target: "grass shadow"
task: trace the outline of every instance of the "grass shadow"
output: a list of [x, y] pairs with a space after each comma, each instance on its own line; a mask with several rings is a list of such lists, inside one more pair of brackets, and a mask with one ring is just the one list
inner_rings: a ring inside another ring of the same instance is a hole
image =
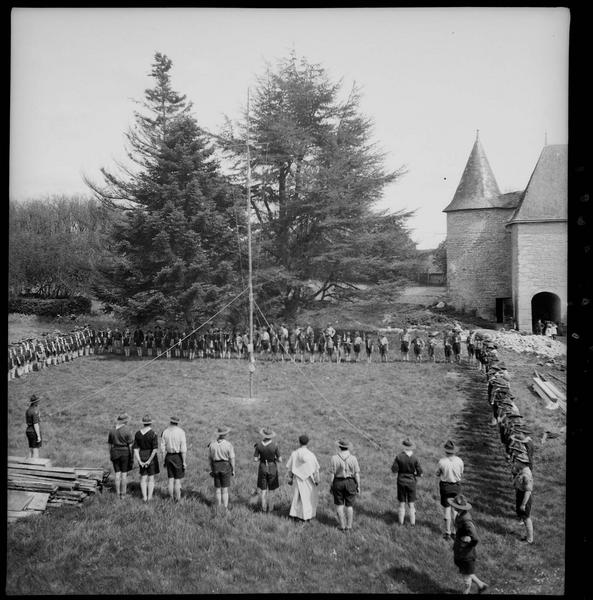
[[404, 583], [412, 593], [435, 594], [456, 594], [460, 591], [446, 587], [435, 581], [427, 574], [410, 567], [398, 567], [394, 566], [386, 570], [385, 573], [394, 580], [399, 583]]

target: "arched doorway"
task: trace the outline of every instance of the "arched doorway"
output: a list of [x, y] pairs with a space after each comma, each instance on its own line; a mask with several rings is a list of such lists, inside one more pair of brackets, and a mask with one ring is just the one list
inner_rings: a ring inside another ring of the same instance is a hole
[[535, 331], [535, 324], [539, 318], [543, 323], [547, 320], [552, 321], [558, 324], [561, 318], [561, 313], [560, 298], [555, 294], [548, 292], [542, 292], [534, 295], [531, 301], [532, 325], [534, 333]]

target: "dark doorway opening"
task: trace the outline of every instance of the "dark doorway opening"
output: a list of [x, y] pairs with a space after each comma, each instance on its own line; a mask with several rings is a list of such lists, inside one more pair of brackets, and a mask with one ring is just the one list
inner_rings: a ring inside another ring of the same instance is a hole
[[496, 319], [497, 323], [512, 324], [513, 320], [513, 309], [512, 298], [496, 298]]
[[534, 333], [536, 329], [535, 323], [540, 319], [545, 325], [545, 321], [552, 321], [557, 324], [560, 322], [561, 314], [560, 298], [555, 294], [548, 292], [542, 292], [533, 296], [531, 301], [532, 317], [532, 326]]

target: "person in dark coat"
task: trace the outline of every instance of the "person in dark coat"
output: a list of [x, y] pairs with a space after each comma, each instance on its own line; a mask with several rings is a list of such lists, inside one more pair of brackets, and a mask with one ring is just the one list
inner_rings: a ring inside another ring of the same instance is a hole
[[279, 488], [279, 481], [277, 464], [282, 461], [278, 445], [273, 439], [277, 434], [271, 429], [265, 427], [259, 430], [262, 439], [254, 445], [254, 461], [259, 462], [257, 481], [257, 487], [259, 491], [262, 511], [266, 511], [270, 512], [274, 509], [273, 492]]
[[139, 466], [140, 478], [140, 486], [144, 502], [149, 502], [152, 498], [154, 490], [154, 476], [160, 472], [157, 456], [158, 450], [158, 437], [155, 431], [151, 428], [152, 420], [151, 415], [145, 414], [142, 420], [143, 426], [140, 430], [136, 432], [134, 440], [134, 452], [135, 458]]
[[479, 593], [483, 592], [489, 586], [475, 575], [476, 547], [478, 540], [475, 524], [473, 522], [470, 511], [472, 507], [463, 494], [458, 494], [457, 496], [448, 499], [449, 504], [457, 511], [457, 515], [455, 519], [455, 537], [453, 548], [454, 562], [462, 576], [466, 587], [463, 593], [470, 594], [472, 583], [476, 583]]
[[398, 512], [398, 521], [400, 525], [404, 525], [406, 503], [408, 504], [410, 525], [415, 527], [416, 478], [422, 476], [422, 470], [417, 457], [413, 455], [414, 443], [407, 437], [402, 444], [402, 452], [396, 456], [391, 468], [392, 472], [397, 474], [397, 498], [399, 503]]
[[26, 436], [28, 440], [30, 458], [39, 458], [39, 449], [42, 444], [40, 425], [39, 399], [34, 393], [30, 398], [29, 406], [26, 412]]

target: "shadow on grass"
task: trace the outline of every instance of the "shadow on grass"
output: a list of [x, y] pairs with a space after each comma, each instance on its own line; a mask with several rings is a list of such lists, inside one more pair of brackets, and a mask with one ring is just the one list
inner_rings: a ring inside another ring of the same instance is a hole
[[434, 594], [457, 594], [460, 590], [446, 587], [435, 581], [427, 574], [410, 567], [392, 567], [386, 571], [387, 575], [397, 582], [405, 584], [408, 589], [413, 593]]
[[467, 378], [460, 388], [467, 400], [460, 416], [460, 421], [456, 429], [456, 441], [462, 448], [461, 458], [471, 465], [471, 476], [464, 477], [462, 484], [463, 491], [469, 498], [477, 512], [504, 518], [509, 516], [508, 506], [513, 496], [513, 488], [510, 479], [510, 467], [503, 457], [504, 450], [497, 426], [491, 424], [492, 410], [487, 400], [487, 385], [482, 374], [470, 367], [466, 367]]

